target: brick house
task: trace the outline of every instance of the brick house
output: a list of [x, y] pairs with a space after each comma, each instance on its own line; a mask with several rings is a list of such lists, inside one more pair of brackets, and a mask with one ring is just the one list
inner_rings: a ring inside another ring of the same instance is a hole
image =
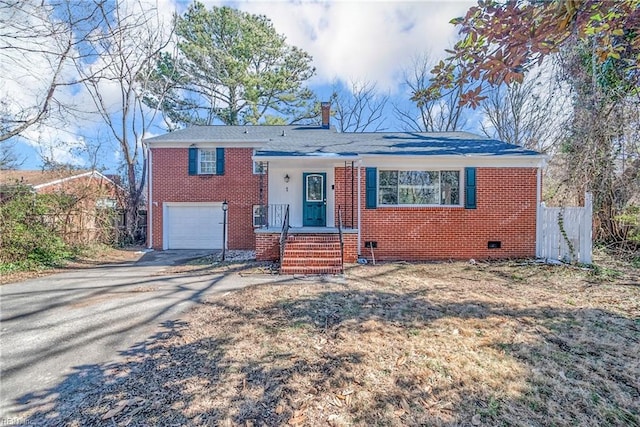
[[[536, 215], [540, 200], [542, 154], [521, 147], [463, 132], [439, 133], [338, 133], [328, 125], [328, 107], [324, 105], [323, 126], [216, 126], [192, 127], [149, 139], [149, 247], [157, 249], [202, 248], [222, 248], [224, 233], [228, 249], [255, 249], [258, 260], [281, 260], [282, 271], [292, 273], [335, 272], [341, 270], [336, 259], [353, 262], [359, 257], [381, 260], [431, 260], [533, 257], [536, 252]], [[226, 200], [228, 208], [226, 220], [222, 207]]]
[[62, 211], [49, 213], [50, 220], [55, 224], [64, 240], [70, 243], [87, 243], [98, 240], [108, 242], [115, 240], [117, 236], [117, 228], [114, 222], [115, 212], [123, 206], [124, 194], [125, 190], [110, 178], [95, 170], [84, 170], [61, 169], [57, 170], [0, 170], [0, 202], [11, 198], [15, 189], [23, 187], [34, 193], [65, 195], [68, 199], [68, 207]]

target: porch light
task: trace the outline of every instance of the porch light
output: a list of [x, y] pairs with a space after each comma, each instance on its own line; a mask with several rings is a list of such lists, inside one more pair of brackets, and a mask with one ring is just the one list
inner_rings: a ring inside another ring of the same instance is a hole
[[287, 173], [284, 177], [284, 179], [285, 183], [289, 183], [290, 179], [289, 175]]

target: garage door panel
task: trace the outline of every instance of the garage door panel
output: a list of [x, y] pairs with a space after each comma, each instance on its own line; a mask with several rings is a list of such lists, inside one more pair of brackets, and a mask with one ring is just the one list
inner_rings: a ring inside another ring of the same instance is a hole
[[167, 224], [165, 236], [167, 240], [167, 249], [221, 249], [223, 245], [222, 242], [222, 231], [223, 213], [220, 205], [187, 204], [187, 205], [167, 205]]

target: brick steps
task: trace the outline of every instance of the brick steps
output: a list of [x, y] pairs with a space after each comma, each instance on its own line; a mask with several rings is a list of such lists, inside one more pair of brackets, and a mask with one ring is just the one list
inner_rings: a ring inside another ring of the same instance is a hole
[[320, 275], [327, 274], [336, 275], [342, 273], [342, 267], [328, 267], [324, 266], [320, 267], [316, 266], [306, 266], [304, 267], [287, 267], [286, 269], [281, 267], [281, 274], [294, 275], [294, 274], [309, 275]]
[[315, 235], [311, 234], [288, 235], [280, 270], [280, 274], [338, 274], [342, 273], [342, 263], [339, 236], [330, 234]]

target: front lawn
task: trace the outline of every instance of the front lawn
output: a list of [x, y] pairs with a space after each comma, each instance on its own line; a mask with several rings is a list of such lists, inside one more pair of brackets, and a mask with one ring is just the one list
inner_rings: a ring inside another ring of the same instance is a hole
[[75, 389], [65, 395], [64, 390], [51, 407], [36, 407], [28, 421], [75, 425], [274, 425], [383, 425], [387, 426], [424, 425], [559, 425], [640, 425], [640, 288], [637, 270], [623, 266], [595, 270], [520, 262], [487, 263], [386, 264], [351, 267], [344, 278], [273, 279], [276, 283], [220, 295], [189, 314], [185, 321], [168, 324], [162, 333], [126, 353], [126, 361], [90, 368], [69, 379]]

